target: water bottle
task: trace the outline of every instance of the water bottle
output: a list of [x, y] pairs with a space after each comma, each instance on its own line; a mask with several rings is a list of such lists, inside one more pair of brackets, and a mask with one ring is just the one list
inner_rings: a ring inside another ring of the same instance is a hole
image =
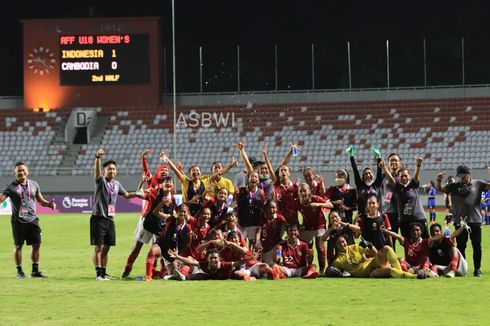
[[277, 250], [277, 254], [276, 252], [277, 258], [276, 256], [277, 260], [277, 261], [275, 262], [280, 263], [280, 260], [282, 256], [282, 248], [280, 245]]
[[292, 151], [293, 157], [297, 157], [299, 153], [299, 150], [295, 147], [293, 147], [293, 153]]
[[450, 237], [451, 233], [448, 227], [446, 226], [444, 230], [444, 234], [446, 238], [449, 238]]

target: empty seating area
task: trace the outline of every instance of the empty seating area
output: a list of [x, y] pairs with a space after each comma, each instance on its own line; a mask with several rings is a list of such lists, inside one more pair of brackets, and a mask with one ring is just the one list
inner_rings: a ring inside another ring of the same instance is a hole
[[57, 144], [53, 142], [56, 133], [60, 127], [60, 121], [71, 111], [65, 110], [45, 112], [35, 112], [23, 109], [2, 109], [0, 112], [0, 150], [3, 154], [0, 160], [2, 168], [0, 173], [4, 176], [12, 176], [14, 163], [21, 160], [28, 164], [31, 173], [41, 175], [56, 175], [60, 164], [62, 160], [66, 145], [61, 143]]
[[[239, 158], [238, 151], [232, 146], [238, 141], [245, 141], [248, 154], [260, 157], [262, 148], [266, 145], [272, 164], [276, 167], [288, 150], [290, 142], [302, 145], [298, 157], [291, 159], [290, 166], [295, 172], [310, 165], [320, 171], [333, 171], [338, 168], [349, 168], [349, 162], [343, 150], [349, 145], [356, 144], [358, 151], [356, 157], [361, 165], [374, 165], [370, 147], [379, 147], [384, 155], [395, 151], [411, 166], [415, 156], [424, 156], [426, 169], [450, 169], [463, 162], [475, 168], [485, 168], [489, 159], [486, 146], [490, 135], [490, 98], [468, 98], [355, 102], [310, 103], [300, 104], [258, 104], [250, 103], [246, 105], [177, 107], [177, 117], [176, 154], [173, 153], [173, 108], [103, 108], [99, 114], [109, 116], [109, 122], [100, 145], [87, 145], [82, 148], [73, 171], [74, 175], [92, 172], [93, 155], [99, 146], [107, 150], [107, 156], [116, 160], [122, 173], [136, 174], [140, 172], [139, 155], [144, 148], [168, 151], [170, 157], [183, 163], [186, 168], [197, 163], [204, 173], [209, 173], [211, 163], [218, 160], [228, 163], [234, 157]], [[158, 164], [158, 155], [154, 154], [149, 159], [150, 167]]]

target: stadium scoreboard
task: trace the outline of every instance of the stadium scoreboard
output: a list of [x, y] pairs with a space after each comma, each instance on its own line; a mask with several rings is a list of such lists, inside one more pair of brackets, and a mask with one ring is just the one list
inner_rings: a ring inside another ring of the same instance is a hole
[[149, 34], [106, 34], [104, 35], [63, 35], [59, 36], [60, 60], [60, 84], [64, 86], [110, 85], [132, 85], [148, 84], [150, 80]]

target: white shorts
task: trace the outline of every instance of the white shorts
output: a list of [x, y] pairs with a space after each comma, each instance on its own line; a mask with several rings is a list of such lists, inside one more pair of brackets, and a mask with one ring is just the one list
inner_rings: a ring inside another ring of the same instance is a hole
[[270, 265], [270, 264], [275, 263], [274, 258], [276, 257], [277, 253], [277, 249], [275, 248], [272, 249], [266, 252], [262, 252], [262, 258], [261, 260], [262, 262]]
[[143, 227], [144, 221], [144, 217], [141, 217], [139, 221], [135, 230], [135, 233], [136, 241], [146, 244], [153, 243], [155, 239], [155, 235]]
[[304, 241], [308, 243], [312, 241], [315, 237], [319, 237], [323, 236], [326, 231], [325, 229], [319, 229], [315, 230], [304, 230], [300, 231], [299, 238]]
[[[458, 276], [466, 276], [468, 273], [468, 264], [464, 257], [462, 255], [460, 251], [456, 248], [454, 249], [457, 250], [459, 259], [457, 269], [455, 275]], [[447, 266], [437, 265], [439, 271], [440, 270], [442, 274], [442, 275], [446, 275], [451, 269], [451, 266]]]
[[290, 268], [283, 266], [282, 266], [286, 271], [287, 277], [302, 277], [303, 267], [297, 268]]
[[248, 227], [244, 227], [243, 230], [243, 235], [244, 239], [248, 239], [251, 241], [255, 241], [255, 237], [257, 228], [260, 228], [260, 226], [250, 226]]
[[267, 264], [261, 263], [260, 262], [255, 264], [254, 265], [247, 269], [240, 269], [245, 272], [250, 276], [253, 276], [257, 278], [261, 277], [260, 276], [259, 269], [262, 265], [263, 266]]

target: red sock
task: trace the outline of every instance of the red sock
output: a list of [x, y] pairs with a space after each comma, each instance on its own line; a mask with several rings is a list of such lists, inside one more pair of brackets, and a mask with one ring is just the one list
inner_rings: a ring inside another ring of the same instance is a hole
[[433, 273], [438, 274], [438, 270], [437, 265], [432, 265], [431, 268], [432, 272], [435, 272]]
[[403, 260], [400, 260], [400, 264], [402, 269], [404, 272], [408, 272], [409, 268], [407, 263]]
[[453, 256], [451, 259], [450, 265], [451, 269], [451, 270], [456, 272], [457, 271], [457, 267], [459, 263], [459, 257], [457, 256]]
[[190, 268], [189, 266], [185, 265], [184, 264], [181, 268], [181, 273], [185, 276], [187, 276], [189, 274]]
[[153, 252], [149, 252], [147, 256], [146, 265], [146, 277], [148, 278], [152, 278], [153, 272], [153, 267], [155, 259], [155, 255]]

